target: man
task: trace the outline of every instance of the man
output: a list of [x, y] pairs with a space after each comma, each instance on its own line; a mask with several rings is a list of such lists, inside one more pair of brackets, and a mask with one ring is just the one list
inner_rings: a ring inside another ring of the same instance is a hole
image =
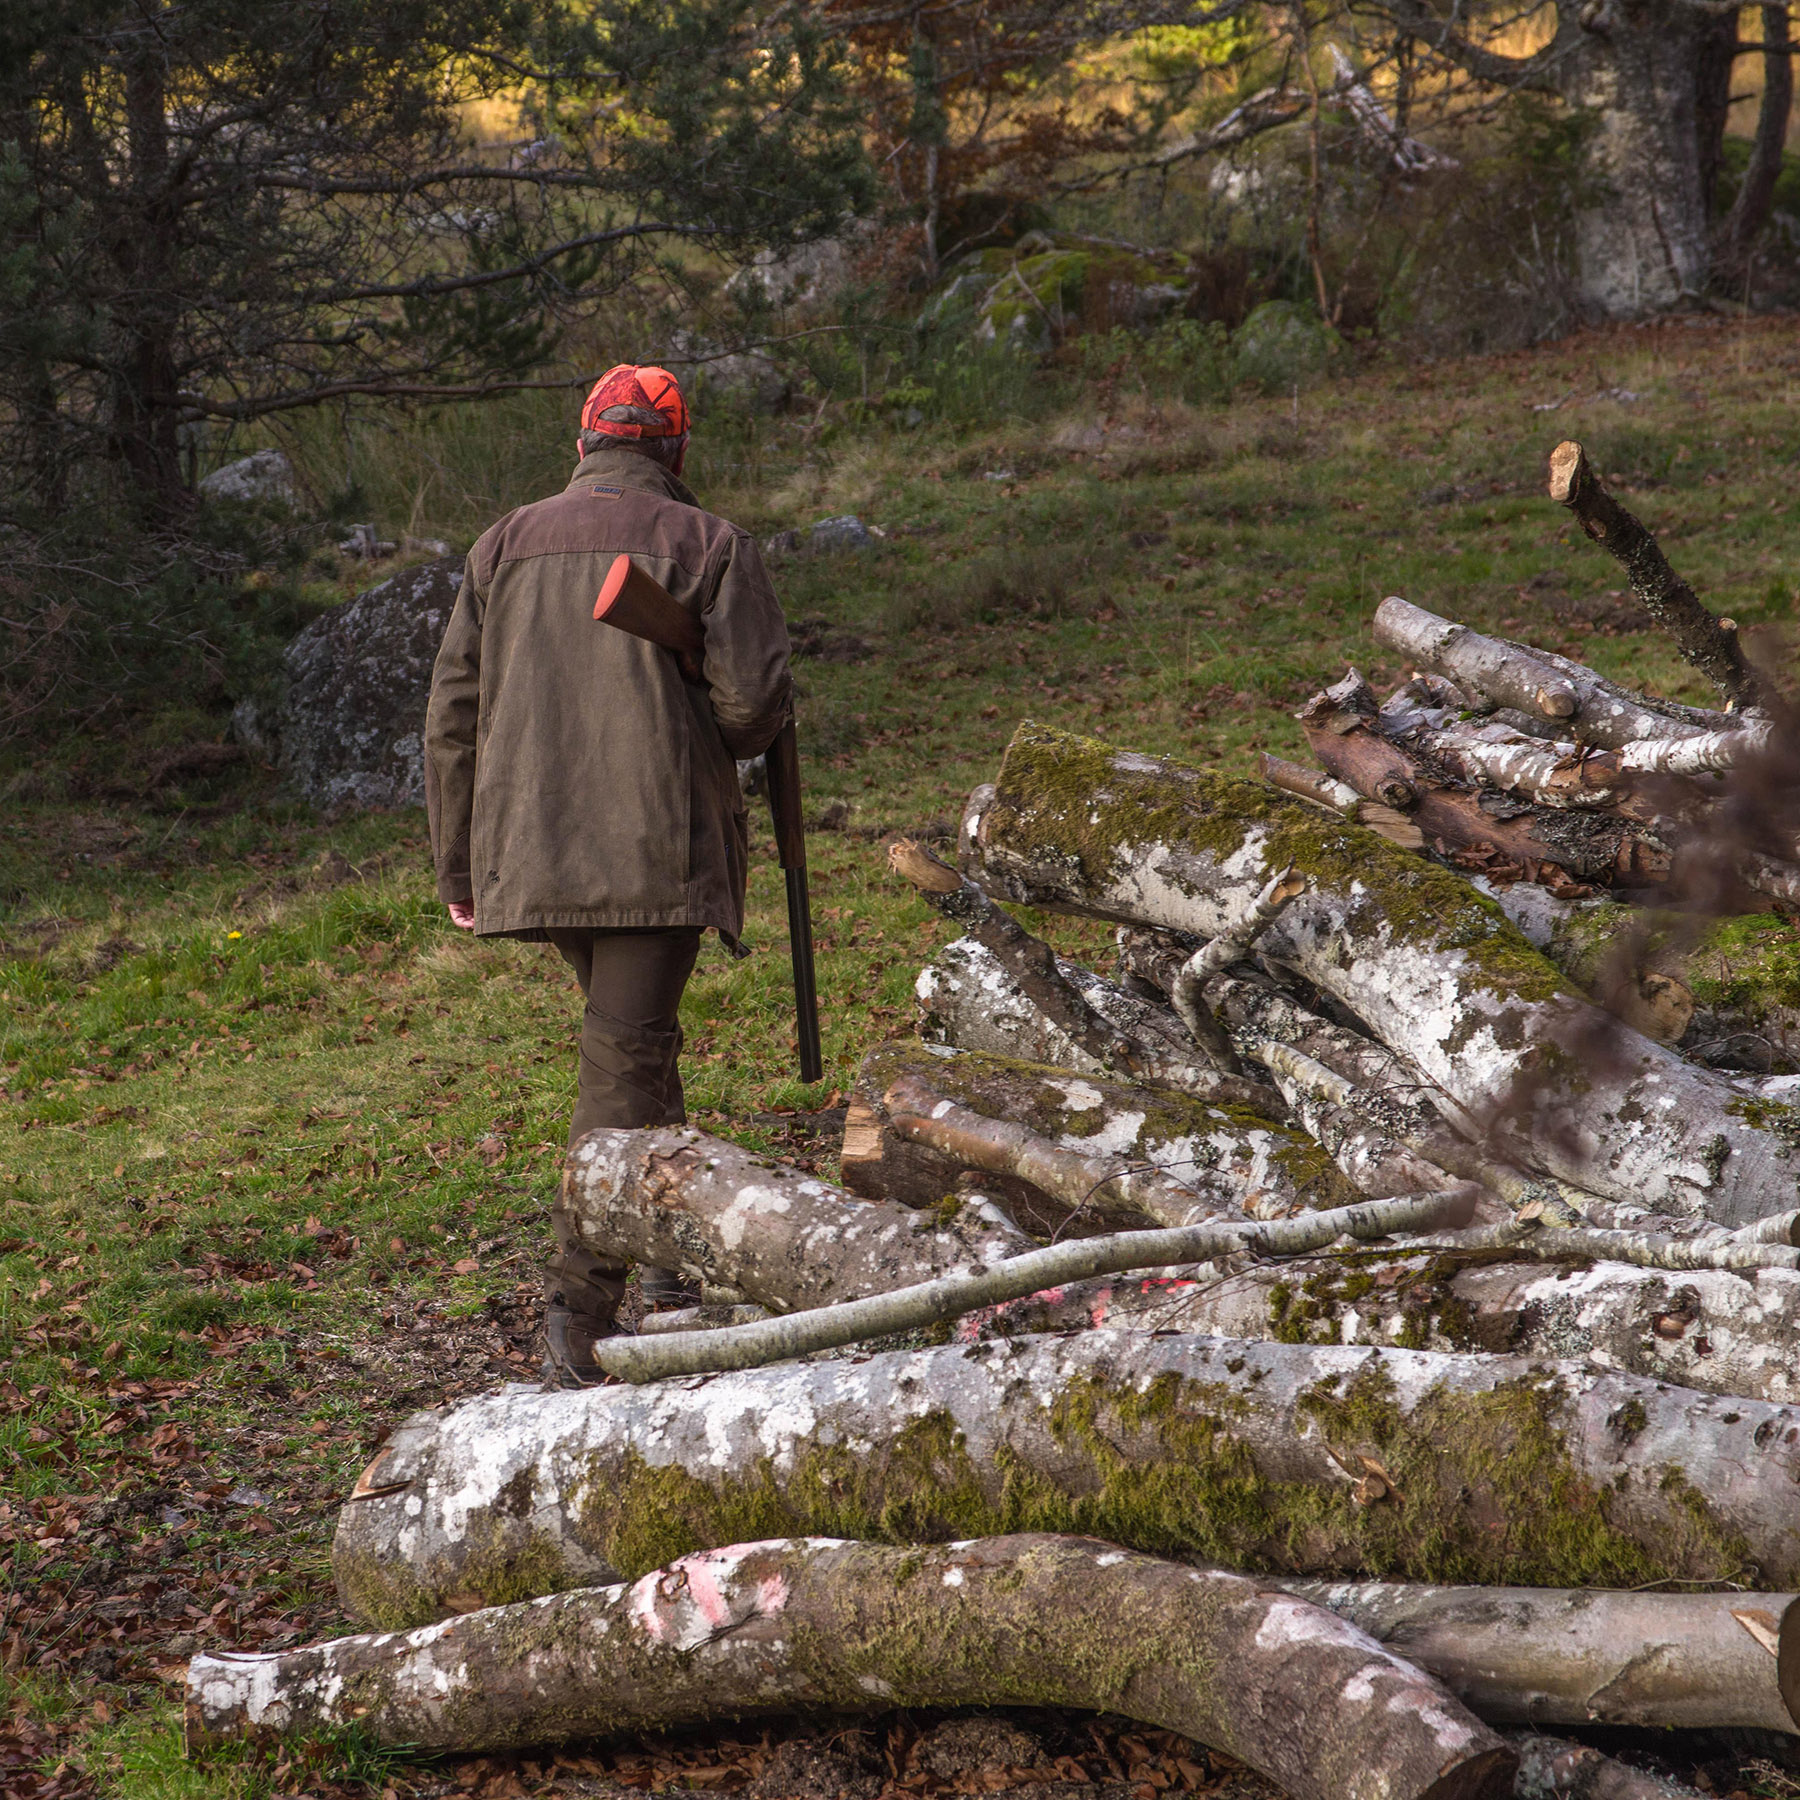
[[[660, 367], [619, 365], [596, 382], [582, 409], [575, 474], [563, 492], [512, 511], [477, 540], [435, 665], [424, 739], [426, 796], [439, 894], [456, 925], [480, 934], [551, 942], [574, 970], [585, 1000], [571, 1141], [597, 1127], [643, 1127], [684, 1121], [678, 1006], [707, 927], [734, 945], [743, 925], [748, 829], [734, 760], [762, 753], [777, 735], [790, 703], [788, 644], [782, 615], [752, 537], [702, 509], [681, 479], [690, 419], [677, 381]], [[567, 1386], [599, 1379], [592, 1346], [613, 1331], [626, 1267], [583, 1250], [561, 1205], [552, 1213], [558, 1251], [546, 1271], [546, 1377]], [[673, 654], [594, 620], [595, 598], [617, 554], [626, 553], [704, 623], [703, 679], [685, 683]]]

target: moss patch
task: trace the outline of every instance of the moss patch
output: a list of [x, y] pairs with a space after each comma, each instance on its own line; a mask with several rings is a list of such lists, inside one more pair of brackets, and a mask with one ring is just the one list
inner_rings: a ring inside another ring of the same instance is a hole
[[[1353, 822], [1335, 820], [1261, 782], [1214, 774], [1170, 760], [1123, 755], [1103, 742], [1027, 721], [1019, 727], [1006, 753], [986, 827], [990, 843], [1042, 869], [1053, 887], [1058, 863], [1068, 897], [1102, 887], [1113, 878], [1121, 849], [1159, 842], [1178, 854], [1223, 861], [1254, 837], [1262, 839], [1264, 868], [1296, 864], [1318, 888], [1340, 896], [1351, 946], [1390, 935], [1437, 951], [1460, 951], [1493, 992], [1526, 1001], [1543, 1002], [1568, 991], [1559, 970], [1530, 944], [1495, 905], [1455, 872], [1430, 864]], [[1179, 883], [1179, 867], [1164, 866], [1163, 878]]]

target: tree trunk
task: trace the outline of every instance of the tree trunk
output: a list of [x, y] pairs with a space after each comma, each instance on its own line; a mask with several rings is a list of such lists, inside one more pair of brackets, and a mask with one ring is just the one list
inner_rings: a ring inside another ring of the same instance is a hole
[[648, 1130], [597, 1130], [581, 1138], [570, 1151], [563, 1183], [563, 1203], [576, 1220], [582, 1245], [598, 1254], [676, 1270], [694, 1281], [731, 1287], [777, 1312], [812, 1307], [860, 1293], [883, 1292], [947, 1273], [991, 1264], [1035, 1247], [1033, 1239], [991, 1209], [966, 1208], [947, 1222], [904, 1206], [858, 1200], [828, 1184], [685, 1126]]
[[1709, 274], [1708, 212], [1700, 177], [1694, 76], [1697, 47], [1708, 21], [1678, 0], [1650, 0], [1641, 6], [1608, 6], [1598, 21], [1571, 5], [1559, 7], [1556, 71], [1564, 102], [1586, 115], [1581, 139], [1576, 218], [1577, 290], [1583, 307], [1602, 318], [1641, 318], [1699, 300]]
[[645, 1572], [689, 1551], [766, 1535], [825, 1533], [901, 1542], [949, 1540], [1012, 1530], [1088, 1531], [1137, 1548], [1270, 1571], [1559, 1586], [1746, 1580], [1787, 1586], [1800, 1574], [1794, 1495], [1800, 1460], [1789, 1411], [1752, 1400], [1702, 1395], [1615, 1372], [1487, 1354], [1447, 1355], [1091, 1330], [1077, 1335], [821, 1361], [642, 1387], [547, 1392], [520, 1386], [408, 1420], [365, 1471], [341, 1513], [332, 1560], [348, 1614], [386, 1628]]
[[1791, 1678], [1800, 1660], [1800, 1610], [1789, 1625], [1790, 1594], [1658, 1594], [1489, 1587], [1434, 1587], [1387, 1583], [1284, 1583], [1292, 1592], [1354, 1624], [1396, 1653], [1441, 1679], [1474, 1713], [1495, 1724], [1595, 1724], [1684, 1729], [1753, 1728], [1792, 1734], [1799, 1728], [1778, 1674], [1784, 1641]]
[[1473, 1119], [1491, 1122], [1492, 1153], [1607, 1198], [1735, 1226], [1792, 1207], [1800, 1170], [1800, 1141], [1786, 1108], [1746, 1116], [1742, 1095], [1569, 992], [1556, 969], [1463, 879], [1263, 785], [1223, 777], [1026, 723], [1010, 745], [995, 795], [976, 824], [988, 885], [1019, 901], [1212, 936], [1274, 870], [1292, 862], [1312, 883], [1263, 937], [1262, 955], [1301, 974], [1415, 1063]]
[[[1769, 218], [1783, 161], [1794, 90], [1789, 10], [1785, 3], [1759, 6], [1764, 87], [1750, 158], [1733, 204], [1721, 227], [1715, 253], [1716, 273], [1747, 299], [1753, 248]], [[1721, 22], [1730, 26], [1735, 40], [1736, 18]]]
[[1248, 1269], [1213, 1265], [1093, 1279], [973, 1315], [959, 1327], [959, 1341], [1096, 1327], [1206, 1334], [1222, 1337], [1579, 1359], [1673, 1385], [1789, 1406], [1800, 1405], [1800, 1375], [1791, 1348], [1800, 1336], [1800, 1271], [1780, 1270], [1666, 1272], [1604, 1261], [1573, 1267], [1495, 1260], [1495, 1255], [1371, 1249]]
[[[1072, 1153], [1113, 1157], [1228, 1196], [1227, 1203], [1259, 1218], [1348, 1204], [1358, 1196], [1316, 1144], [1293, 1128], [1166, 1089], [1123, 1085], [1060, 1068], [895, 1039], [872, 1050], [862, 1065], [846, 1121], [841, 1167], [845, 1184], [854, 1194], [916, 1206], [932, 1206], [953, 1192], [969, 1162], [895, 1131], [886, 1095], [895, 1082], [910, 1076], [989, 1119], [1013, 1121]], [[983, 1182], [983, 1191], [1006, 1203], [1026, 1229], [1045, 1234], [1070, 1230], [1070, 1202], [1026, 1181]], [[1092, 1196], [1074, 1229], [1091, 1230], [1145, 1221], [1168, 1224], [1176, 1220], [1129, 1209], [1102, 1194]]]
[[410, 1635], [352, 1638], [271, 1656], [195, 1658], [188, 1675], [189, 1742], [360, 1727], [381, 1743], [459, 1750], [508, 1748], [800, 1708], [842, 1711], [1025, 1704], [1111, 1712], [1183, 1734], [1253, 1766], [1297, 1800], [1506, 1800], [1515, 1760], [1500, 1740], [1437, 1684], [1328, 1611], [1235, 1575], [1163, 1562], [1085, 1539], [1029, 1534], [921, 1551], [817, 1539], [750, 1543], [690, 1556], [629, 1586], [582, 1590], [542, 1603], [487, 1611]]

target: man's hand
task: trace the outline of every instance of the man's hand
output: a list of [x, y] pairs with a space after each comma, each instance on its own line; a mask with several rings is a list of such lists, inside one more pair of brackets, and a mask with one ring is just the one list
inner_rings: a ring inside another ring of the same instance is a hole
[[446, 902], [447, 908], [451, 921], [456, 927], [468, 931], [473, 931], [475, 927], [475, 914], [472, 902]]

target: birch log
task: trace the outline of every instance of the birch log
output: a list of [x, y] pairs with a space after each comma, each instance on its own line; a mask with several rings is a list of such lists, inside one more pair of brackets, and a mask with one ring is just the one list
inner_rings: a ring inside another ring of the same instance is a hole
[[1034, 1247], [1034, 1240], [995, 1210], [967, 1208], [947, 1221], [895, 1204], [859, 1200], [828, 1183], [686, 1126], [644, 1130], [597, 1129], [571, 1147], [563, 1182], [563, 1203], [575, 1219], [582, 1244], [597, 1253], [679, 1271], [691, 1280], [736, 1288], [751, 1300], [778, 1311], [810, 1307], [860, 1293], [885, 1291], [949, 1272], [992, 1264]]
[[1020, 1529], [1088, 1531], [1134, 1547], [1270, 1571], [1559, 1586], [1738, 1580], [1782, 1588], [1800, 1576], [1800, 1412], [1747, 1399], [1706, 1395], [1576, 1363], [1099, 1331], [777, 1367], [647, 1386], [545, 1392], [520, 1386], [409, 1419], [364, 1472], [340, 1516], [332, 1561], [349, 1615], [393, 1629], [479, 1606], [641, 1574], [689, 1551], [762, 1535], [819, 1532], [885, 1541], [938, 1541]]
[[1800, 1272], [1785, 1270], [1667, 1272], [1605, 1262], [1573, 1267], [1503, 1262], [1455, 1254], [1369, 1249], [1262, 1267], [1204, 1266], [1076, 1282], [970, 1317], [959, 1328], [959, 1340], [1099, 1327], [1323, 1344], [1362, 1345], [1574, 1359], [1696, 1390], [1800, 1407], [1800, 1367], [1792, 1348], [1800, 1339]]
[[197, 1657], [188, 1676], [189, 1741], [359, 1726], [378, 1742], [436, 1749], [502, 1749], [776, 1711], [1024, 1704], [1108, 1711], [1192, 1737], [1258, 1769], [1297, 1800], [1506, 1800], [1516, 1759], [1441, 1686], [1332, 1613], [1242, 1577], [1138, 1556], [1092, 1540], [1029, 1534], [918, 1551], [816, 1538], [744, 1544], [691, 1555], [636, 1582], [490, 1610], [411, 1633], [350, 1638], [269, 1657]]
[[[921, 1007], [920, 1033], [927, 1041], [1065, 1068], [1084, 1075], [1113, 1078], [1124, 1056], [1097, 1058], [1040, 1007], [984, 945], [964, 937], [942, 948], [914, 985]], [[1144, 1002], [1079, 965], [1058, 958], [1058, 970], [1128, 1042], [1133, 1080], [1222, 1104], [1246, 1107], [1263, 1114], [1282, 1105], [1274, 1088], [1219, 1070], [1205, 1058], [1169, 1009]]]
[[[1465, 626], [1433, 614], [1392, 595], [1379, 605], [1371, 627], [1377, 642], [1424, 669], [1440, 673], [1493, 705], [1556, 721], [1558, 729], [1601, 749], [1621, 749], [1627, 744], [1655, 738], [1684, 738], [1731, 727], [1731, 716], [1648, 699], [1610, 683], [1590, 669], [1548, 652], [1482, 636]], [[1539, 695], [1549, 696], [1550, 705], [1540, 703]]]
[[1570, 903], [1526, 884], [1489, 888], [1479, 883], [1537, 947], [1575, 982], [1630, 1020], [1629, 1002], [1619, 990], [1630, 988], [1644, 1011], [1678, 1027], [1673, 1037], [1687, 1057], [1721, 1067], [1773, 1072], [1800, 1070], [1800, 953], [1791, 924], [1771, 914], [1710, 921], [1683, 914], [1631, 907], [1601, 899]]
[[1798, 1696], [1782, 1687], [1800, 1675], [1800, 1612], [1788, 1623], [1793, 1594], [1688, 1594], [1490, 1587], [1446, 1587], [1376, 1582], [1295, 1582], [1287, 1590], [1348, 1620], [1404, 1658], [1438, 1677], [1479, 1716], [1496, 1724], [1598, 1724], [1696, 1729], [1746, 1727], [1793, 1734], [1800, 1729], [1791, 1706]]
[[[1293, 1211], [1349, 1204], [1357, 1193], [1306, 1134], [1238, 1107], [1227, 1108], [1168, 1089], [1116, 1083], [1097, 1076], [907, 1038], [878, 1045], [863, 1061], [848, 1108], [841, 1162], [844, 1183], [854, 1194], [916, 1206], [934, 1205], [954, 1190], [969, 1161], [897, 1131], [886, 1095], [895, 1082], [908, 1077], [924, 1082], [945, 1098], [994, 1120], [1012, 1121], [1072, 1154], [1120, 1158], [1135, 1168], [1220, 1195], [1220, 1202], [1257, 1217], [1285, 1216]], [[1070, 1202], [1026, 1181], [1001, 1179], [985, 1188], [1032, 1231], [1091, 1230], [1133, 1221], [1176, 1222], [1168, 1217], [1117, 1204], [1105, 1193], [1088, 1195], [1082, 1218], [1070, 1226]]]
[[1605, 1197], [1734, 1225], [1793, 1207], [1800, 1187], [1800, 1111], [1747, 1107], [1727, 1082], [1684, 1061], [1577, 996], [1495, 907], [1460, 878], [1259, 784], [1237, 781], [1026, 723], [1010, 745], [995, 797], [977, 823], [989, 885], [1019, 901], [1213, 935], [1274, 870], [1294, 863], [1312, 884], [1264, 934], [1262, 954], [1310, 979], [1391, 1047], [1407, 1055], [1472, 1118], [1490, 1121], [1497, 1152]]

